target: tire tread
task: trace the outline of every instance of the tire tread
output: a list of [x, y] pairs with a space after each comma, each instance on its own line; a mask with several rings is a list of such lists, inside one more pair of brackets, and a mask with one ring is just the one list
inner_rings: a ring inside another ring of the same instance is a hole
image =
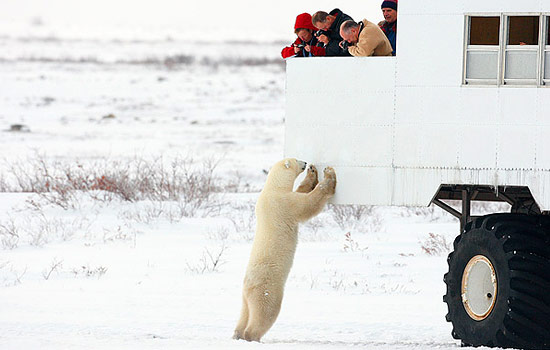
[[[523, 214], [493, 214], [478, 218], [465, 225], [463, 232], [453, 242], [454, 251], [448, 255], [449, 272], [445, 274], [444, 280], [447, 286], [447, 292], [444, 298], [448, 308], [447, 320], [453, 324], [453, 337], [458, 338], [465, 344], [476, 346], [491, 346], [507, 348], [536, 349], [550, 349], [550, 218], [542, 216], [531, 216]], [[495, 253], [503, 262], [498, 268], [505, 271], [497, 271], [497, 278], [503, 278], [499, 283], [499, 287], [506, 291], [503, 295], [505, 306], [501, 303], [498, 312], [502, 313], [502, 321], [498, 322], [496, 315], [490, 322], [497, 324], [491, 332], [472, 332], [472, 327], [480, 327], [481, 323], [464, 317], [465, 311], [460, 299], [461, 277], [465, 266], [464, 259], [468, 260], [473, 256], [465, 257], [461, 251], [476, 251], [480, 237], [487, 237], [487, 241], [493, 242], [482, 248]]]

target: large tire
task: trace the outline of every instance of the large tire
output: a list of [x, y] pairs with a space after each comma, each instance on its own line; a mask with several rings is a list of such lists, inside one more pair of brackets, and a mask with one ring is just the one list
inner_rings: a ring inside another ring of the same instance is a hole
[[518, 214], [495, 214], [479, 218], [467, 224], [462, 232], [454, 242], [454, 251], [448, 255], [449, 272], [443, 277], [448, 289], [443, 299], [448, 307], [447, 321], [452, 322], [453, 328], [452, 334], [455, 339], [460, 339], [463, 345], [529, 349], [550, 349], [550, 222], [546, 216], [530, 216]]

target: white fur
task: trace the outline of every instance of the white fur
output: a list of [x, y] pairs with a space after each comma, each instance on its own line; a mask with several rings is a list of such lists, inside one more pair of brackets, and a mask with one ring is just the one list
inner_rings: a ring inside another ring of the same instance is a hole
[[256, 204], [257, 227], [250, 258], [243, 285], [242, 306], [241, 316], [234, 333], [234, 339], [244, 339], [250, 341], [259, 341], [274, 323], [279, 313], [284, 291], [284, 286], [293, 262], [297, 241], [298, 224], [318, 214], [322, 209], [327, 201], [334, 193], [336, 179], [333, 168], [325, 168], [325, 178], [322, 183], [318, 184], [317, 177], [317, 170], [312, 165], [308, 170], [308, 174], [296, 191], [292, 191], [294, 183], [297, 177], [305, 168], [305, 163], [294, 159], [286, 159], [277, 163], [271, 168], [265, 185]]

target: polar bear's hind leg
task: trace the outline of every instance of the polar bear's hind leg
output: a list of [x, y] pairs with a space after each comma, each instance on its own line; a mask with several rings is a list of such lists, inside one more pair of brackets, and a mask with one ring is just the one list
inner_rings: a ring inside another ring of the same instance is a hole
[[248, 303], [245, 296], [243, 294], [242, 300], [242, 304], [241, 315], [234, 332], [233, 339], [243, 339], [244, 337], [244, 331], [246, 328], [248, 323], [249, 317], [249, 312]]
[[252, 299], [249, 305], [249, 321], [244, 333], [244, 339], [248, 341], [259, 341], [262, 337], [272, 326], [276, 320], [280, 311], [282, 300], [282, 293], [271, 291], [256, 289], [248, 296]]

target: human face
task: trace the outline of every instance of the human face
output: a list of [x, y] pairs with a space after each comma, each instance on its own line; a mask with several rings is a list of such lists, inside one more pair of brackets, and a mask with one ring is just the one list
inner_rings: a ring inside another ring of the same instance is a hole
[[382, 8], [383, 15], [385, 19], [388, 23], [392, 23], [396, 21], [397, 19], [397, 11], [391, 8]]
[[312, 34], [310, 30], [306, 29], [300, 29], [297, 33], [298, 39], [299, 37], [302, 41], [309, 42], [312, 38]]
[[344, 40], [351, 44], [353, 44], [357, 43], [358, 39], [358, 29], [353, 28], [347, 33], [343, 32], [345, 31], [340, 31], [340, 35], [343, 39]]
[[325, 31], [329, 30], [331, 26], [334, 21], [335, 17], [329, 15], [324, 22], [318, 22], [314, 23], [314, 26], [318, 29], [325, 30]]

